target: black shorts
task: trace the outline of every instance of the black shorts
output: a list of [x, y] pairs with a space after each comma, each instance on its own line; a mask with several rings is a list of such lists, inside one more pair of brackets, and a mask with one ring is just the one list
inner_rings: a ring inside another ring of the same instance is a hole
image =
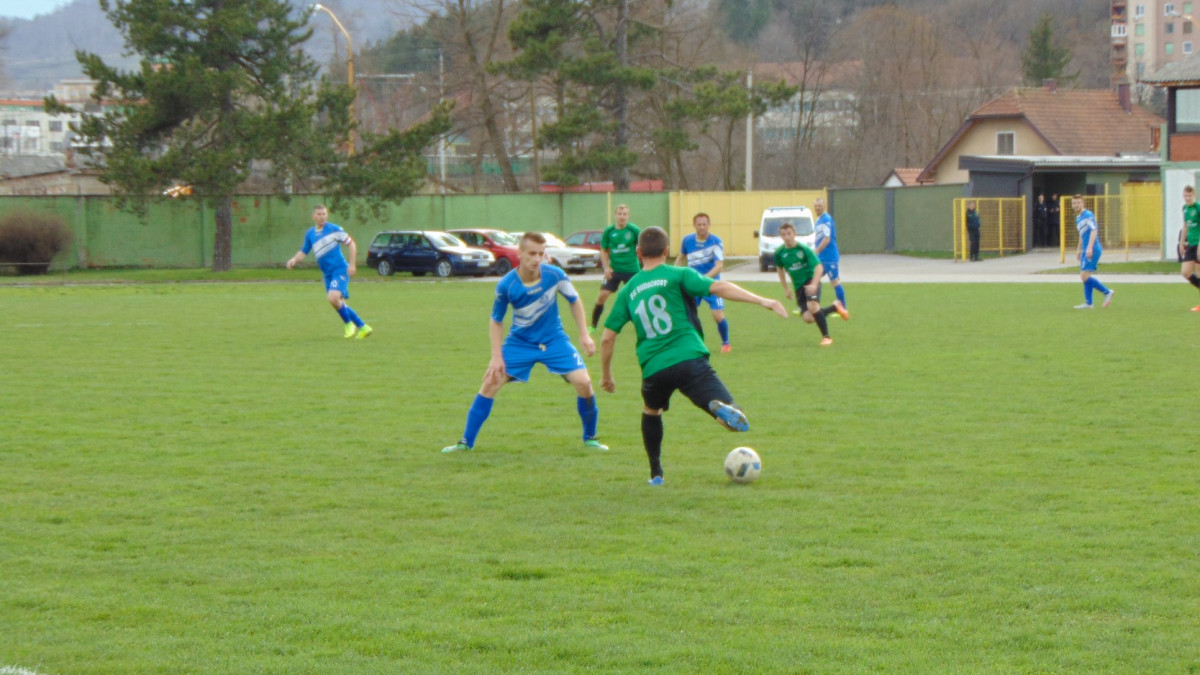
[[796, 304], [799, 309], [803, 312], [808, 312], [808, 302], [820, 302], [820, 297], [821, 285], [818, 280], [816, 294], [806, 297], [804, 287], [813, 281], [811, 277], [797, 288], [794, 288]]
[[1198, 250], [1200, 246], [1194, 245], [1187, 245], [1183, 258], [1180, 262], [1191, 262], [1193, 261], [1200, 262], [1197, 258]]
[[677, 390], [681, 392], [698, 407], [708, 413], [708, 404], [715, 399], [733, 405], [732, 395], [717, 375], [706, 357], [701, 357], [684, 361], [659, 371], [642, 380], [642, 395], [645, 406], [653, 410], [668, 410], [671, 395]]
[[601, 290], [604, 290], [614, 292], [618, 289], [621, 283], [626, 283], [633, 277], [635, 273], [623, 273], [613, 271], [611, 278], [607, 279], [602, 282]]

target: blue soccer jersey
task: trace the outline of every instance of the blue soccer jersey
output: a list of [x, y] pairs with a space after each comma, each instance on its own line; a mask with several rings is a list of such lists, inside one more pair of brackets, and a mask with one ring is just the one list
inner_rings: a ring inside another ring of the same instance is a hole
[[1088, 251], [1089, 245], [1092, 239], [1096, 239], [1092, 258], [1098, 258], [1102, 251], [1102, 247], [1098, 237], [1098, 227], [1094, 216], [1091, 211], [1084, 209], [1076, 217], [1076, 226], [1080, 242], [1082, 256], [1086, 256]]
[[341, 244], [352, 241], [350, 236], [338, 225], [328, 222], [319, 230], [314, 226], [307, 230], [301, 250], [306, 255], [314, 253], [320, 269], [327, 276], [346, 273], [348, 269], [348, 264], [341, 250]]
[[835, 263], [839, 262], [839, 253], [837, 244], [836, 229], [832, 216], [826, 211], [817, 220], [815, 226], [815, 234], [814, 249], [819, 248], [824, 240], [828, 240], [828, 245], [818, 253], [818, 260], [824, 264]]
[[[707, 275], [715, 266], [717, 262], [724, 260], [724, 253], [723, 244], [719, 237], [710, 234], [703, 242], [698, 241], [696, 234], [692, 233], [685, 236], [682, 241], [681, 251], [686, 257], [688, 266], [703, 275]], [[714, 279], [720, 279], [719, 273]]]
[[511, 270], [498, 282], [491, 318], [499, 323], [503, 322], [509, 304], [513, 307], [513, 319], [507, 342], [517, 341], [533, 345], [545, 345], [557, 340], [569, 340], [564, 330], [558, 309], [557, 295], [561, 293], [570, 302], [578, 301], [578, 295], [563, 269], [544, 263], [541, 267], [541, 279], [531, 285], [526, 285], [519, 276], [517, 269]]

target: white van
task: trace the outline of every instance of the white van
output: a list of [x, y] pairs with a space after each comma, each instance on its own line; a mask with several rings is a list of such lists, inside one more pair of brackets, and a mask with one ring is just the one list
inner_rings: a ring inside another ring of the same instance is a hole
[[779, 233], [780, 225], [789, 221], [795, 228], [798, 241], [812, 248], [815, 244], [815, 222], [811, 210], [806, 206], [770, 207], [763, 212], [759, 229], [754, 231], [754, 237], [759, 240], [758, 252], [760, 271], [765, 272], [774, 268], [774, 252], [782, 243]]

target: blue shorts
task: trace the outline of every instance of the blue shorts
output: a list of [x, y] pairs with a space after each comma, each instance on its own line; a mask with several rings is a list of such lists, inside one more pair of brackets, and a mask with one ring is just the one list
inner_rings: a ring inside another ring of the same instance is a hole
[[508, 377], [519, 382], [527, 382], [534, 365], [541, 362], [552, 374], [563, 375], [586, 368], [582, 358], [566, 335], [548, 344], [538, 345], [516, 341], [506, 341], [502, 347], [502, 355]]
[[1097, 271], [1098, 263], [1100, 260], [1102, 253], [1102, 249], [1095, 249], [1095, 254], [1093, 258], [1088, 258], [1081, 254], [1080, 263], [1080, 271], [1086, 271], [1093, 272]]
[[832, 282], [836, 281], [840, 278], [839, 267], [839, 263], [835, 261], [827, 263], [822, 262], [824, 269], [824, 275]]
[[696, 298], [696, 305], [698, 308], [703, 301], [709, 304], [710, 309], [715, 311], [724, 309], [724, 303], [723, 298], [714, 295], [707, 296]]
[[340, 292], [343, 298], [349, 298], [350, 294], [348, 284], [348, 273], [345, 271], [337, 273], [324, 275], [324, 282], [327, 293], [330, 291], [336, 291]]

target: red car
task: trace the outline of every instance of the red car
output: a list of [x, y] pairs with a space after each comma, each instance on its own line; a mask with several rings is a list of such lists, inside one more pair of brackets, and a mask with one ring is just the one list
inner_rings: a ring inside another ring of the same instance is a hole
[[599, 250], [601, 249], [601, 243], [603, 232], [602, 230], [585, 230], [576, 232], [566, 238], [565, 243], [569, 246]]
[[483, 249], [491, 252], [495, 258], [496, 262], [491, 269], [491, 273], [502, 276], [515, 267], [519, 265], [519, 237], [511, 233], [493, 229], [455, 229], [448, 232], [459, 238], [470, 247]]

